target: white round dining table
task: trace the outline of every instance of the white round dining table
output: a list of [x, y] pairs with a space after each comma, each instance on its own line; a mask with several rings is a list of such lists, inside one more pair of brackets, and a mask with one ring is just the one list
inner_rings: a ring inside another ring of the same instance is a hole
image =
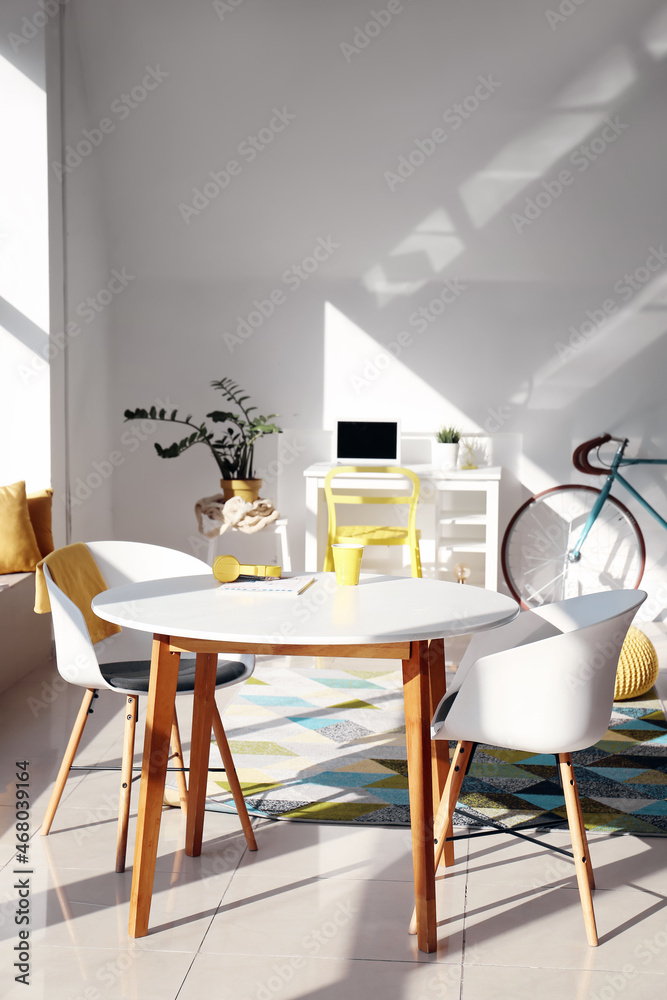
[[102, 592], [91, 602], [94, 613], [109, 622], [154, 634], [131, 898], [129, 934], [135, 938], [147, 934], [180, 652], [196, 653], [196, 667], [186, 831], [186, 854], [198, 855], [201, 849], [216, 661], [219, 652], [340, 657], [396, 658], [402, 661], [418, 946], [425, 953], [436, 950], [436, 918], [433, 886], [433, 801], [441, 795], [449, 768], [448, 745], [430, 739], [429, 726], [433, 711], [445, 692], [444, 639], [453, 636], [494, 628], [512, 621], [520, 611], [515, 601], [501, 594], [465, 585], [413, 577], [363, 576], [357, 586], [337, 586], [334, 573], [308, 574], [314, 582], [300, 594], [232, 591], [212, 577], [202, 575], [128, 584]]

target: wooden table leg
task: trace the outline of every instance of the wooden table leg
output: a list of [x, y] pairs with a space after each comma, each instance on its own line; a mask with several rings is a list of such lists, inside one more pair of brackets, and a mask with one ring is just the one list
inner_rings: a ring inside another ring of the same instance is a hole
[[412, 642], [410, 658], [402, 661], [410, 806], [418, 945], [419, 950], [429, 953], [437, 949], [433, 825], [433, 805], [431, 764], [429, 666], [427, 641]]
[[170, 752], [170, 735], [173, 718], [180, 654], [169, 652], [169, 637], [155, 634], [153, 642], [144, 745], [130, 906], [129, 933], [131, 937], [141, 937], [147, 935], [167, 765]]
[[[446, 692], [446, 681], [444, 639], [439, 638], [429, 641], [429, 677], [430, 699], [430, 719], [432, 719], [438, 705]], [[437, 813], [444, 790], [449, 772], [449, 742], [444, 740], [431, 740], [431, 757], [433, 781], [433, 803], [434, 813]], [[441, 863], [448, 867], [454, 865], [454, 843], [449, 839], [445, 845], [444, 852]], [[452, 837], [453, 828], [450, 822], [445, 837]]]
[[189, 856], [199, 856], [201, 852], [206, 788], [207, 784], [217, 661], [217, 653], [197, 653], [196, 663], [190, 760], [190, 773], [186, 830], [185, 854]]

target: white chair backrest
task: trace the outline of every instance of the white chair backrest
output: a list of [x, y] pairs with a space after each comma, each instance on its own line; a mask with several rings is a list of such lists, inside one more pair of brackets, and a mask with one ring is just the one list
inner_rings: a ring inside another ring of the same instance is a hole
[[[143, 581], [201, 574], [211, 576], [211, 567], [193, 555], [153, 544], [120, 540], [85, 542], [110, 589], [124, 584]], [[99, 663], [106, 663], [150, 658], [152, 639], [150, 634], [126, 628], [120, 634], [114, 635], [95, 646]]]
[[[604, 592], [578, 596], [532, 609], [532, 613], [556, 626], [561, 632], [568, 632], [612, 618], [616, 615], [624, 614], [632, 600], [632, 591], [622, 590], [613, 590]], [[642, 603], [643, 597], [636, 606]]]
[[[562, 625], [570, 625], [571, 630], [482, 655], [469, 665], [443, 725], [436, 727], [442, 738], [461, 739], [536, 753], [563, 753], [585, 748], [599, 741], [607, 729], [612, 709], [615, 678], [620, 652], [631, 621], [647, 594], [641, 591], [625, 590], [584, 596], [560, 603], [553, 616]], [[586, 624], [571, 626], [575, 619]]]
[[[58, 670], [66, 681], [86, 687], [110, 688], [100, 671], [98, 664], [150, 658], [152, 639], [150, 634], [128, 629], [113, 635], [93, 646], [81, 610], [57, 587], [45, 565], [44, 571], [52, 612]], [[121, 541], [103, 541], [86, 543], [109, 588], [132, 582], [188, 575], [211, 575], [211, 568], [196, 557], [176, 550], [145, 543]]]
[[48, 566], [44, 565], [43, 570], [50, 601], [55, 642], [57, 668], [62, 677], [69, 683], [88, 688], [110, 688], [100, 672], [98, 658], [90, 637], [82, 612], [60, 589], [53, 581]]
[[109, 588], [119, 586], [126, 583], [196, 574], [211, 575], [211, 566], [193, 555], [153, 544], [127, 541], [85, 542]]
[[516, 647], [555, 635], [561, 634], [561, 630], [536, 615], [531, 611], [523, 611], [511, 622], [503, 626], [474, 634], [461, 660], [448, 693], [460, 688], [472, 665], [481, 657], [507, 649]]

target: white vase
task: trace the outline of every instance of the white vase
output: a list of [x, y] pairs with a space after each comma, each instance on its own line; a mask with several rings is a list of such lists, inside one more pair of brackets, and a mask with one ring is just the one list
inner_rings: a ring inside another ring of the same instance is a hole
[[459, 448], [458, 443], [444, 443], [435, 441], [433, 444], [433, 466], [444, 471], [457, 469], [458, 452]]

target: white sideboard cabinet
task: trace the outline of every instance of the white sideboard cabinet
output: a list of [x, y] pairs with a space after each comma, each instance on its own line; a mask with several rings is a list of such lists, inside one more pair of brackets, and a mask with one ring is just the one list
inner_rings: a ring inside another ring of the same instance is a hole
[[497, 591], [499, 558], [499, 496], [502, 470], [498, 467], [488, 467], [481, 469], [435, 474], [432, 479], [434, 490], [434, 577], [442, 579], [457, 580], [456, 567], [460, 565], [471, 571], [466, 583]]

